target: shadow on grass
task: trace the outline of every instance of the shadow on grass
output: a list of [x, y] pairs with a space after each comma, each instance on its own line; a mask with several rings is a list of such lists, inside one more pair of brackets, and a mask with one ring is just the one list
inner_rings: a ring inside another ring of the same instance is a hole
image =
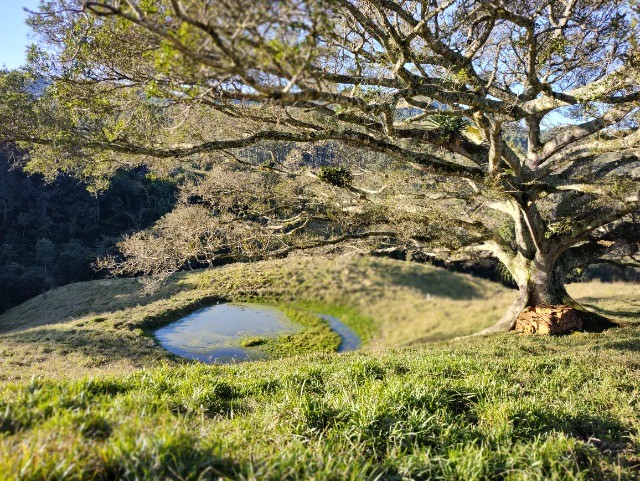
[[602, 344], [602, 348], [607, 349], [611, 349], [626, 352], [640, 352], [640, 330], [631, 328], [631, 329], [626, 330], [626, 335], [624, 339], [619, 339], [614, 341], [610, 341]]
[[[85, 324], [97, 324], [109, 320], [109, 316], [115, 311], [133, 308], [143, 308], [159, 301], [170, 298], [180, 292], [181, 288], [171, 284], [149, 294], [145, 294], [141, 286], [135, 290], [127, 292], [126, 288], [116, 293], [109, 291], [109, 296], [115, 299], [105, 301], [100, 309], [86, 301], [87, 306], [80, 309], [69, 308], [70, 315], [64, 317], [54, 314], [34, 320], [31, 316], [16, 324], [5, 318], [0, 318], [0, 335], [6, 334], [8, 339], [15, 334], [26, 331], [30, 331], [35, 328], [35, 332], [39, 333], [44, 331], [38, 328], [52, 324], [62, 324], [74, 322], [80, 317], [90, 314], [96, 314], [79, 325], [77, 331]], [[191, 313], [200, 308], [222, 302], [226, 302], [226, 300], [217, 296], [203, 295], [188, 299], [181, 305], [171, 305], [163, 306], [157, 313], [152, 309], [137, 316], [131, 315], [129, 319], [115, 322], [114, 326], [119, 331], [141, 328], [148, 334], [152, 331]], [[85, 296], [90, 298], [91, 292]]]
[[[609, 329], [620, 327], [618, 323], [596, 312], [585, 310], [582, 313], [583, 326], [582, 329], [584, 332], [595, 333], [601, 333]], [[571, 333], [569, 331], [559, 335], [566, 335]]]
[[169, 360], [174, 358], [157, 345], [151, 337], [125, 331], [74, 328], [66, 329], [39, 328], [31, 330], [16, 332], [6, 335], [5, 342], [17, 346], [29, 346], [28, 349], [42, 352], [44, 357], [48, 353], [53, 353], [57, 355], [69, 355], [78, 353], [85, 357], [94, 366], [99, 366], [110, 362], [127, 359], [136, 365], [144, 365], [152, 358]]
[[634, 340], [622, 341], [611, 342], [604, 345], [603, 347], [610, 349], [620, 350], [621, 351], [625, 351], [640, 352], [640, 337]]
[[625, 436], [629, 434], [629, 429], [616, 419], [605, 414], [597, 415], [590, 413], [575, 413], [558, 412], [543, 407], [534, 409], [524, 409], [513, 413], [511, 417], [513, 439], [525, 440], [543, 434], [554, 432], [561, 432], [569, 436], [594, 445], [599, 448], [606, 449], [614, 449], [623, 447]]
[[604, 316], [609, 316], [613, 317], [634, 319], [635, 318], [640, 318], [640, 311], [622, 310], [610, 310], [604, 309], [593, 304], [583, 303], [582, 305]]
[[[238, 479], [238, 474], [242, 472], [242, 466], [233, 459], [217, 456], [214, 450], [203, 447], [198, 447], [198, 439], [190, 435], [185, 434], [172, 436], [159, 443], [150, 441], [149, 446], [138, 448], [128, 452], [124, 451], [110, 459], [106, 459], [107, 466], [98, 466], [96, 479], [164, 479], [168, 480], [205, 479]], [[92, 478], [91, 473], [84, 472], [82, 477], [88, 475], [86, 479]]]
[[389, 269], [382, 265], [379, 266], [381, 275], [385, 281], [392, 285], [415, 289], [425, 295], [431, 295], [458, 300], [463, 300], [484, 297], [483, 293], [479, 290], [477, 285], [470, 281], [465, 276], [442, 269], [425, 270], [424, 265], [406, 263], [402, 269]]
[[151, 293], [145, 291], [143, 285], [135, 279], [110, 279], [91, 281], [67, 285], [39, 295], [20, 305], [8, 310], [0, 316], [0, 333], [5, 333], [28, 329], [49, 324], [65, 323], [87, 315], [94, 314], [96, 319], [105, 320], [107, 315], [120, 310], [148, 305], [160, 300], [169, 298], [185, 289], [176, 282], [167, 283]]

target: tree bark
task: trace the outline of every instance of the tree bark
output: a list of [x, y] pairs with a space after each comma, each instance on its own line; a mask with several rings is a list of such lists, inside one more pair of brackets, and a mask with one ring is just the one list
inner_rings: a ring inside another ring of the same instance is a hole
[[513, 330], [519, 315], [525, 308], [545, 305], [550, 306], [565, 305], [580, 311], [585, 331], [598, 332], [617, 325], [610, 320], [595, 313], [589, 311], [571, 297], [567, 292], [564, 285], [564, 274], [561, 270], [553, 255], [537, 252], [533, 260], [529, 260], [519, 255], [514, 259], [509, 267], [515, 282], [518, 286], [518, 295], [516, 299], [498, 322], [478, 333], [479, 334]]
[[524, 307], [543, 305], [555, 305], [564, 304], [568, 301], [574, 302], [567, 293], [564, 287], [563, 276], [555, 262], [552, 255], [546, 254], [536, 253], [535, 258], [530, 262], [526, 266], [517, 277], [516, 281], [521, 291], [526, 295], [527, 301]]

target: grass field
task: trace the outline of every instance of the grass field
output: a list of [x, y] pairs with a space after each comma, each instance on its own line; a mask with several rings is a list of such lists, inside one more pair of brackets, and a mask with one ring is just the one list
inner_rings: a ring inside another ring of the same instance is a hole
[[[454, 479], [638, 479], [640, 475], [640, 299], [638, 285], [589, 283], [569, 285], [570, 293], [587, 306], [620, 322], [622, 327], [598, 334], [580, 333], [558, 337], [523, 336], [509, 333], [451, 341], [456, 336], [473, 333], [492, 323], [513, 299], [513, 292], [492, 283], [430, 267], [388, 260], [356, 257], [334, 259], [296, 258], [182, 274], [148, 297], [134, 280], [109, 280], [67, 286], [25, 303], [0, 317], [0, 472], [8, 479]], [[348, 354], [310, 353], [269, 361], [222, 366], [182, 363], [158, 348], [148, 331], [210, 301], [219, 300], [261, 300], [336, 315], [360, 333], [367, 343], [362, 351]]]

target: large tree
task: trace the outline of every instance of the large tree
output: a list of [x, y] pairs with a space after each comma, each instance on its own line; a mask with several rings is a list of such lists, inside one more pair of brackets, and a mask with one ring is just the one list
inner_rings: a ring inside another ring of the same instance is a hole
[[[3, 140], [20, 141], [31, 148], [30, 168], [51, 175], [64, 171], [98, 182], [121, 166], [145, 164], [160, 172], [172, 171], [178, 162], [191, 170], [205, 166], [204, 181], [193, 184], [180, 209], [149, 231], [124, 244], [130, 269], [153, 272], [151, 266], [171, 257], [170, 270], [189, 260], [209, 260], [220, 254], [282, 254], [292, 249], [374, 238], [433, 247], [437, 253], [488, 251], [503, 264], [519, 287], [519, 298], [497, 327], [510, 328], [524, 306], [573, 304], [562, 284], [571, 270], [601, 261], [633, 262], [638, 249], [640, 57], [638, 42], [637, 6], [627, 0], [534, 0], [519, 2], [497, 0], [46, 0], [31, 20], [40, 42], [31, 52], [31, 67], [51, 85], [37, 95], [13, 78], [3, 78], [6, 103], [0, 112]], [[345, 146], [335, 165], [310, 168], [309, 146], [324, 142]], [[252, 146], [270, 147], [274, 158], [261, 159]], [[367, 157], [349, 150], [381, 154]]]

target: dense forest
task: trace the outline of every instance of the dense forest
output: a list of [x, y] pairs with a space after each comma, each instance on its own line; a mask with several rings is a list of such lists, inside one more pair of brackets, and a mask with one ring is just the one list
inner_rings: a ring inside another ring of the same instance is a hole
[[175, 201], [175, 184], [165, 181], [151, 180], [142, 169], [131, 172], [120, 172], [113, 178], [109, 189], [98, 195], [91, 195], [83, 184], [67, 176], [60, 176], [54, 183], [45, 183], [40, 175], [26, 175], [15, 162], [20, 155], [11, 149], [6, 148], [0, 152], [0, 312], [53, 287], [94, 278], [102, 275], [91, 267], [96, 257], [110, 252], [115, 244], [124, 234], [146, 228], [171, 209]]

